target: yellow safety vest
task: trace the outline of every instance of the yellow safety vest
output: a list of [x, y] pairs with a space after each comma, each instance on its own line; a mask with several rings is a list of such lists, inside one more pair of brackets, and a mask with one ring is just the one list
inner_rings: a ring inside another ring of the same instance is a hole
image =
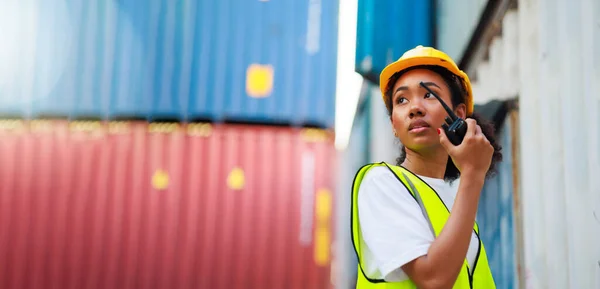
[[[358, 194], [360, 185], [365, 175], [369, 169], [379, 166], [385, 166], [393, 172], [401, 183], [406, 187], [427, 217], [430, 225], [436, 237], [440, 234], [450, 214], [448, 209], [435, 191], [426, 183], [407, 169], [382, 162], [363, 166], [358, 172], [355, 177], [352, 189], [352, 213], [351, 226], [354, 248], [358, 258], [358, 269], [357, 288], [362, 289], [378, 289], [382, 288], [391, 289], [408, 289], [417, 288], [415, 284], [410, 280], [406, 280], [401, 282], [387, 282], [384, 280], [372, 279], [366, 276], [362, 268], [362, 263], [360, 246], [362, 237], [358, 216]], [[459, 274], [456, 282], [453, 287], [455, 289], [463, 289], [467, 288], [476, 289], [495, 289], [495, 284], [489, 266], [485, 250], [483, 244], [480, 240], [476, 259], [473, 266], [473, 274], [470, 273], [468, 262], [465, 257], [464, 268]], [[479, 238], [478, 225], [475, 223], [474, 230]]]

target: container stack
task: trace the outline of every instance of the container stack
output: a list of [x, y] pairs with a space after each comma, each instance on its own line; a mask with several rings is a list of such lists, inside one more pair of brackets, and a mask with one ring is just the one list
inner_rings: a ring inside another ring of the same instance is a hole
[[294, 1], [137, 1], [55, 1], [13, 5], [19, 39], [2, 60], [15, 69], [8, 80], [0, 82], [0, 159], [0, 256], [9, 266], [0, 266], [0, 288], [273, 288], [330, 288], [330, 272], [336, 161], [332, 135], [335, 101], [338, 2], [314, 0]]

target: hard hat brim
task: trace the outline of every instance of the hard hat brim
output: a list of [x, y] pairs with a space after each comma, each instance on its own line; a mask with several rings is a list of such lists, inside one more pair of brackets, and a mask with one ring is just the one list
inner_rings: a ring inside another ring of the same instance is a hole
[[443, 67], [460, 78], [464, 89], [468, 93], [465, 97], [465, 103], [467, 107], [467, 115], [472, 115], [474, 105], [473, 101], [472, 88], [467, 74], [457, 68], [456, 66], [449, 62], [440, 58], [431, 56], [417, 56], [399, 60], [390, 64], [383, 69], [380, 75], [380, 88], [383, 100], [387, 107], [389, 107], [385, 94], [391, 77], [396, 73], [415, 66], [431, 65]]

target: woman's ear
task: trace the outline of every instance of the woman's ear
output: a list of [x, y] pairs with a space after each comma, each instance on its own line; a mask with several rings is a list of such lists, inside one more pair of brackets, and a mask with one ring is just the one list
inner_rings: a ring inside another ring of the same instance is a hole
[[460, 103], [455, 109], [455, 111], [454, 111], [457, 116], [463, 119], [467, 118], [466, 117], [466, 105], [464, 103]]

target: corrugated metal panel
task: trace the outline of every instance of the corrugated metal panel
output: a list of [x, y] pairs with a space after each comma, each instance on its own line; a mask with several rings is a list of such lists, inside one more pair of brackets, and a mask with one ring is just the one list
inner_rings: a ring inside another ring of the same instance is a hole
[[518, 39], [519, 31], [518, 12], [515, 10], [510, 10], [506, 12], [502, 21], [502, 34], [493, 38], [489, 47], [489, 58], [476, 66], [476, 81], [472, 81], [474, 95], [476, 96], [474, 100], [476, 104], [481, 104], [486, 103], [492, 100], [504, 100], [514, 98], [518, 95], [520, 84], [519, 80], [518, 59]]
[[432, 15], [432, 0], [415, 1], [405, 0], [358, 0], [358, 20], [356, 51], [356, 71], [369, 79], [378, 81], [380, 72], [388, 64], [396, 60], [407, 50], [419, 45], [432, 46], [432, 24], [434, 15]]
[[0, 259], [0, 288], [330, 288], [330, 242], [335, 236], [333, 231], [335, 155], [331, 136], [319, 130], [240, 126], [211, 126], [207, 124], [142, 123], [48, 122], [0, 121], [0, 155], [3, 159], [0, 171], [3, 181], [0, 190]]
[[[518, 272], [526, 288], [600, 288], [600, 224], [600, 180], [593, 177], [594, 172], [600, 171], [600, 130], [598, 126], [600, 118], [600, 99], [597, 92], [600, 88], [600, 57], [600, 29], [597, 19], [600, 14], [600, 5], [592, 1], [579, 2], [574, 5], [567, 5], [562, 1], [541, 2], [536, 0], [518, 2], [517, 28], [511, 26], [513, 13], [508, 13], [503, 21], [502, 41], [494, 40], [490, 50], [490, 63], [481, 63], [478, 72], [478, 85], [473, 89], [492, 97], [504, 97], [506, 93], [498, 83], [504, 83], [517, 89], [520, 99], [520, 167], [519, 171], [522, 220], [523, 237], [515, 240], [524, 244], [523, 268]], [[509, 49], [511, 41], [509, 36], [514, 29], [518, 34], [518, 49]], [[518, 58], [518, 72], [511, 69], [515, 52]], [[499, 63], [504, 63], [505, 73], [497, 73], [502, 67]]]
[[512, 178], [517, 166], [514, 145], [518, 143], [516, 132], [517, 118], [511, 116], [505, 123], [497, 137], [502, 147], [503, 160], [498, 167], [498, 174], [493, 178], [486, 181], [479, 203], [477, 220], [480, 227], [480, 236], [486, 248], [489, 264], [498, 289], [507, 289], [520, 288], [518, 270], [520, 264], [517, 246], [517, 241], [520, 236], [518, 228], [520, 222], [518, 209], [515, 205], [518, 199], [518, 191], [514, 190], [516, 181]]
[[113, 118], [122, 117], [136, 117], [148, 119], [205, 119], [309, 124], [333, 127], [336, 73], [338, 1], [305, 0], [301, 1], [180, 1], [174, 4], [166, 0], [140, 1], [105, 1], [48, 1], [13, 2], [3, 11], [20, 16], [3, 19], [14, 44], [0, 48], [3, 62], [8, 76], [0, 84], [3, 114], [33, 117], [40, 115]]
[[477, 25], [486, 5], [489, 0], [456, 0], [452, 1], [436, 0], [436, 39], [438, 48], [445, 52], [458, 63], [463, 54], [466, 47]]
[[521, 90], [520, 108], [523, 112], [520, 118], [521, 139], [522, 183], [525, 254], [528, 288], [600, 288], [600, 202], [600, 180], [596, 175], [600, 168], [600, 100], [598, 92], [600, 88], [600, 27], [598, 23], [600, 4], [596, 1], [579, 1], [573, 2], [528, 0], [519, 2], [519, 42]]
[[[237, 1], [228, 1], [204, 2], [200, 37], [202, 44], [199, 55], [200, 76], [207, 72], [209, 77], [203, 77], [198, 89], [199, 96], [189, 106], [195, 109], [206, 108], [215, 111], [220, 111], [219, 106], [223, 108], [226, 117], [252, 119], [256, 118], [271, 121], [313, 122], [330, 127], [333, 125], [336, 75], [338, 1], [331, 0], [277, 1]], [[264, 98], [260, 95], [255, 98], [248, 97], [246, 84], [247, 70], [252, 64], [262, 65], [268, 69], [273, 68], [273, 88], [269, 97]], [[217, 24], [218, 30], [208, 29]], [[216, 101], [223, 95], [223, 102]]]

